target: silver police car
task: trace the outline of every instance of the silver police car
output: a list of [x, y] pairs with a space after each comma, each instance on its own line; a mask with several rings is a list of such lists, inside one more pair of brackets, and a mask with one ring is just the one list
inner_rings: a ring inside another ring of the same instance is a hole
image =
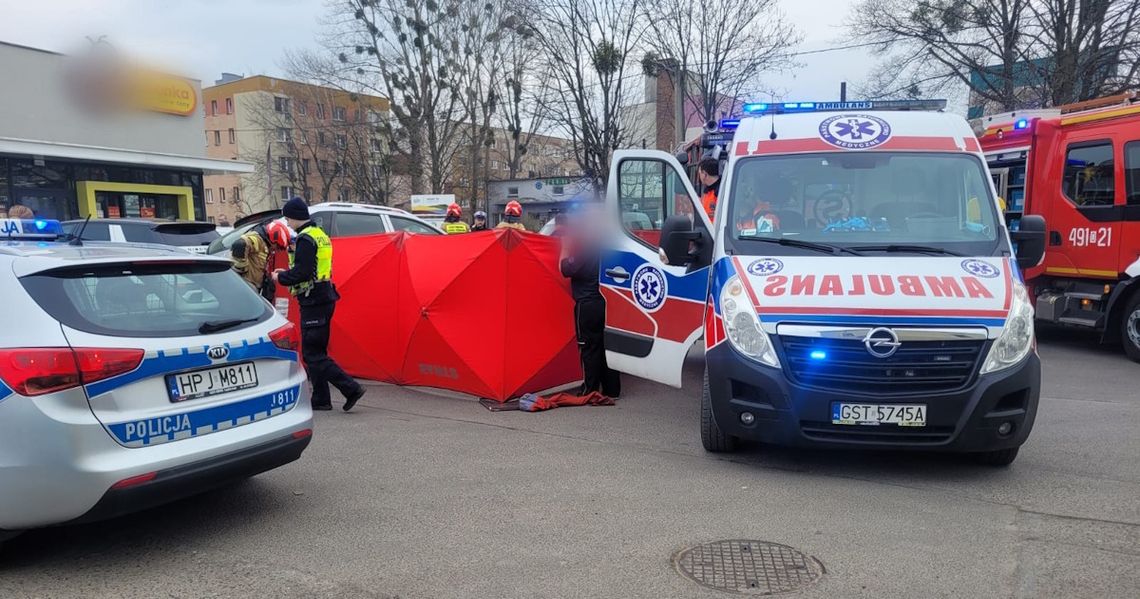
[[166, 247], [53, 241], [62, 230], [54, 221], [0, 221], [0, 447], [0, 541], [23, 529], [108, 518], [154, 506], [281, 466], [299, 458], [312, 438], [312, 414], [305, 374], [298, 360], [299, 332], [230, 270], [229, 261]]

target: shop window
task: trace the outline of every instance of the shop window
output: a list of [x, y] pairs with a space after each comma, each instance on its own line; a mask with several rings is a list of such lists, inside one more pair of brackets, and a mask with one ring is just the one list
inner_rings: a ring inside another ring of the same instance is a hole
[[1126, 144], [1124, 153], [1125, 171], [1125, 178], [1127, 203], [1130, 205], [1140, 205], [1140, 141], [1131, 141]]
[[228, 130], [228, 139], [230, 144], [234, 144], [236, 142], [235, 129], [231, 128], [229, 129]]
[[204, 190], [205, 203], [210, 204], [214, 203], [213, 202], [212, 189], [208, 188]]
[[1111, 206], [1114, 202], [1114, 173], [1113, 150], [1111, 142], [1105, 141], [1068, 146], [1062, 184], [1064, 196], [1076, 206]]
[[226, 114], [233, 114], [233, 98], [226, 98], [225, 101], [226, 110]]
[[218, 105], [216, 100], [212, 100], [211, 103], [211, 116], [216, 116], [218, 113]]

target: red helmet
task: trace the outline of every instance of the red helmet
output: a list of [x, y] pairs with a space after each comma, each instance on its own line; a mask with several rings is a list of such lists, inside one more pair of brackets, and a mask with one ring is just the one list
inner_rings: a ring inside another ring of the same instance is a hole
[[461, 207], [456, 203], [451, 203], [447, 209], [447, 216], [453, 216], [460, 217], [462, 214]]
[[291, 242], [293, 233], [286, 224], [280, 220], [273, 220], [265, 225], [266, 236], [272, 244], [280, 248], [287, 248]]
[[506, 204], [504, 212], [506, 216], [521, 217], [522, 213], [522, 209], [521, 205], [518, 201], [512, 200]]

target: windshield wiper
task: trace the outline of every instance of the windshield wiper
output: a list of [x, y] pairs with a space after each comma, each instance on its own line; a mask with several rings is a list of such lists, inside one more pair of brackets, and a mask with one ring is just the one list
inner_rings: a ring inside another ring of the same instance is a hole
[[895, 244], [889, 245], [865, 246], [857, 246], [852, 249], [860, 251], [879, 251], [891, 253], [920, 253], [937, 254], [953, 256], [963, 256], [963, 254], [937, 247], [920, 245]]
[[198, 331], [201, 334], [207, 334], [219, 332], [245, 324], [255, 322], [259, 318], [251, 318], [249, 319], [237, 319], [209, 322], [211, 321], [204, 322], [199, 326]]
[[863, 255], [855, 249], [829, 244], [810, 242], [789, 238], [775, 238], [755, 236], [741, 236], [741, 239], [770, 243], [773, 243], [784, 246], [801, 248], [834, 255], [838, 253], [845, 253], [858, 256]]

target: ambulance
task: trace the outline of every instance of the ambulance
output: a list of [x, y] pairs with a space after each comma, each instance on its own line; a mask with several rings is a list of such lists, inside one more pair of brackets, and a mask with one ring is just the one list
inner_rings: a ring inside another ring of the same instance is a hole
[[1035, 346], [1033, 308], [1020, 273], [1043, 259], [1045, 222], [1041, 216], [1025, 215], [1013, 237], [1006, 227], [980, 145], [965, 119], [943, 112], [945, 101], [747, 103], [729, 143], [715, 215], [705, 214], [681, 163], [671, 154], [653, 150], [621, 150], [614, 153], [605, 202], [620, 229], [601, 261], [598, 278], [607, 303], [606, 350], [611, 368], [680, 388], [685, 355], [703, 337], [705, 363], [700, 422], [703, 446], [714, 453], [734, 450], [742, 440], [806, 447], [937, 450], [972, 454], [984, 464], [1009, 465], [1032, 430], [1039, 399], [1040, 365]]

